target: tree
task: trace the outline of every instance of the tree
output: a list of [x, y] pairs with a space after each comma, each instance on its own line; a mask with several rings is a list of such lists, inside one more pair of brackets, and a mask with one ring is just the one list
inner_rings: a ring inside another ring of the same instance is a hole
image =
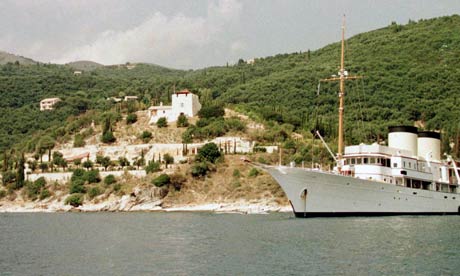
[[55, 140], [52, 137], [44, 135], [39, 141], [37, 145], [37, 147], [38, 151], [42, 154], [48, 150], [48, 162], [51, 162], [51, 149], [54, 148], [55, 144]]
[[168, 166], [168, 164], [172, 164], [174, 163], [174, 159], [170, 154], [166, 153], [167, 154], [164, 154], [163, 158], [166, 165], [166, 169]]
[[107, 157], [103, 157], [100, 164], [101, 164], [102, 167], [104, 167], [104, 170], [107, 171], [107, 168], [110, 166], [111, 162], [110, 157], [106, 156]]
[[157, 123], [156, 123], [158, 128], [164, 128], [168, 126], [167, 123], [167, 119], [164, 117], [162, 117], [158, 119]]
[[64, 171], [67, 166], [67, 161], [63, 158], [63, 154], [57, 151], [56, 151], [54, 152], [53, 153], [53, 159], [52, 163], [57, 166], [59, 166], [63, 168]]
[[84, 161], [82, 165], [84, 165], [82, 166], [88, 170], [94, 166], [92, 161], [88, 159], [89, 160]]
[[110, 143], [108, 144], [115, 142], [116, 140], [116, 139], [111, 130], [110, 130], [106, 132], [102, 135], [101, 141], [104, 143]]
[[82, 160], [78, 158], [79, 159], [75, 159], [73, 162], [75, 166], [79, 167], [81, 165], [82, 161]]
[[126, 166], [130, 166], [130, 164], [129, 160], [125, 157], [119, 157], [118, 160], [119, 164], [122, 168], [122, 169]]
[[178, 126], [176, 127], [188, 127], [189, 125], [188, 119], [184, 114], [180, 114], [178, 117], [176, 125]]
[[183, 153], [183, 155], [187, 155], [188, 153], [188, 144], [193, 142], [193, 141], [192, 135], [193, 129], [188, 128], [182, 135]]
[[43, 174], [48, 168], [48, 163], [44, 162], [42, 162], [43, 163], [40, 163], [39, 167], [41, 170]]
[[207, 161], [213, 163], [215, 163], [217, 159], [221, 157], [222, 155], [219, 149], [215, 143], [208, 143], [198, 150], [196, 157], [197, 162], [198, 161]]
[[148, 165], [145, 168], [146, 173], [148, 174], [161, 171], [161, 164], [158, 162], [150, 161]]
[[161, 174], [161, 175], [152, 180], [152, 184], [153, 184], [158, 187], [161, 187], [166, 185], [170, 183], [170, 179], [169, 175], [165, 174]]
[[20, 156], [18, 163], [17, 171], [16, 182], [15, 188], [18, 189], [23, 187], [24, 186], [25, 174], [24, 176], [25, 164], [25, 160], [24, 153], [21, 153]]

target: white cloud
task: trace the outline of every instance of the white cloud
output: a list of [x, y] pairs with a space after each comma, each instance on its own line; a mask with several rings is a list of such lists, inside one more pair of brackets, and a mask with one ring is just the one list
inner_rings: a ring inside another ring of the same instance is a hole
[[[155, 13], [142, 23], [132, 28], [125, 30], [107, 30], [99, 34], [95, 40], [88, 44], [76, 47], [66, 52], [59, 58], [52, 62], [64, 63], [76, 60], [91, 60], [105, 64], [112, 64], [129, 62], [150, 62], [173, 67], [188, 68], [207, 65], [206, 60], [203, 56], [207, 54], [212, 55], [214, 46], [223, 44], [225, 39], [226, 29], [229, 25], [237, 23], [242, 6], [237, 0], [226, 0], [216, 2], [212, 1], [208, 3], [207, 16], [189, 17], [180, 13], [169, 17], [159, 12]], [[240, 44], [230, 47], [232, 51], [241, 48], [242, 42], [237, 42]]]

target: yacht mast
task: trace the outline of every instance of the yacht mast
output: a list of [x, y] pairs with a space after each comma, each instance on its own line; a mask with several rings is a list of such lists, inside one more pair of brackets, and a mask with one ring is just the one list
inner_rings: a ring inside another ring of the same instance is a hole
[[345, 14], [343, 17], [342, 27], [341, 48], [341, 59], [339, 75], [340, 79], [339, 102], [339, 111], [338, 134], [338, 148], [337, 159], [340, 161], [342, 157], [343, 153], [343, 148], [344, 144], [343, 139], [344, 134], [343, 133], [343, 122], [344, 102], [344, 98], [345, 88], [344, 90], [345, 82], [345, 76], [346, 72], [344, 68], [344, 44], [345, 22]]
[[345, 42], [345, 16], [344, 14], [342, 24], [341, 47], [341, 54], [340, 69], [337, 76], [334, 75], [333, 77], [325, 79], [321, 79], [320, 82], [335, 81], [339, 81], [339, 111], [338, 134], [338, 148], [337, 157], [336, 162], [337, 160], [337, 166], [340, 172], [341, 164], [341, 160], [343, 155], [344, 147], [344, 120], [343, 116], [344, 110], [345, 83], [346, 80], [349, 80], [362, 78], [362, 76], [349, 76], [347, 70], [346, 72], [344, 64]]

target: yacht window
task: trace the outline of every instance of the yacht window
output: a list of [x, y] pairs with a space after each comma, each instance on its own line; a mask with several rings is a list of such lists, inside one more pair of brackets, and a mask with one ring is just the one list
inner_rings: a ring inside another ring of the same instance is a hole
[[357, 158], [357, 164], [361, 164], [362, 163], [362, 159], [361, 158]]
[[355, 158], [352, 158], [351, 160], [351, 164], [355, 164], [356, 162]]
[[371, 164], [375, 164], [375, 158], [371, 157], [373, 158], [370, 158], [370, 162]]
[[411, 162], [408, 163], [409, 167], [410, 169], [411, 167]]
[[368, 158], [366, 157], [364, 158], [363, 159], [363, 164], [368, 164], [369, 162], [368, 163]]
[[393, 163], [393, 167], [396, 168], [397, 167], [397, 163]]
[[406, 162], [404, 160], [403, 162], [403, 168], [407, 167], [406, 166]]
[[390, 169], [391, 165], [391, 160], [390, 159], [386, 159], [386, 167], [389, 167]]

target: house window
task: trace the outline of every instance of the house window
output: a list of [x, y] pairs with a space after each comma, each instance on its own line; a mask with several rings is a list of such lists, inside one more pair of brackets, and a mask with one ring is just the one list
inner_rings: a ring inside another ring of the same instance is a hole
[[409, 167], [410, 169], [411, 167], [411, 162], [408, 163]]
[[406, 162], [404, 160], [403, 162], [403, 168], [407, 167], [406, 166]]
[[393, 163], [393, 167], [396, 168], [397, 167], [397, 163]]

